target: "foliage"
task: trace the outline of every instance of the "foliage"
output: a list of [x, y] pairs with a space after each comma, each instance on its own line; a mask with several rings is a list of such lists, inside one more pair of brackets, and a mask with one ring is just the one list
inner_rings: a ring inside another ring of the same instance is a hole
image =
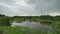
[[[0, 34], [60, 34], [60, 16], [51, 16], [47, 15], [35, 16], [18, 16], [10, 17], [3, 15], [0, 14]], [[14, 21], [19, 22], [27, 21], [31, 21], [40, 22], [42, 23], [51, 25], [52, 29], [51, 31], [46, 31], [35, 29], [26, 28], [22, 27], [10, 27], [12, 21], [13, 22]]]
[[0, 17], [0, 26], [10, 26], [11, 24], [9, 18], [10, 17]]

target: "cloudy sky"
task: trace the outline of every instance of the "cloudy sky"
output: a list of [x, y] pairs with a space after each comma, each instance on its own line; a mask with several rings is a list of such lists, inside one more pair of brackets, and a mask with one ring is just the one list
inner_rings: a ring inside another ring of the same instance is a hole
[[0, 0], [0, 14], [3, 14], [11, 16], [17, 16], [15, 15], [22, 16], [34, 16], [47, 15], [48, 14], [53, 16], [56, 15], [60, 15], [60, 0]]

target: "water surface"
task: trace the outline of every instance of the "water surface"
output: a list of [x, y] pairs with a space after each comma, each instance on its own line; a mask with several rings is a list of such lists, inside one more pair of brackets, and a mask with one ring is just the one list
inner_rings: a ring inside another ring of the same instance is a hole
[[51, 30], [51, 27], [49, 26], [43, 25], [39, 23], [41, 22], [32, 22], [24, 21], [26, 22], [16, 23], [18, 22], [13, 22], [11, 26], [13, 27], [18, 26], [27, 27], [36, 29], [45, 30]]

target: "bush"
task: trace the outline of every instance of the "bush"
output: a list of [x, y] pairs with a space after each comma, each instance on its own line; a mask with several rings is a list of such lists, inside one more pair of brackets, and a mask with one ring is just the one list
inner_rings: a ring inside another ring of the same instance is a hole
[[10, 26], [11, 25], [10, 21], [8, 17], [0, 17], [0, 26]]
[[45, 24], [52, 25], [53, 22], [50, 20], [41, 20], [40, 22], [41, 24]]

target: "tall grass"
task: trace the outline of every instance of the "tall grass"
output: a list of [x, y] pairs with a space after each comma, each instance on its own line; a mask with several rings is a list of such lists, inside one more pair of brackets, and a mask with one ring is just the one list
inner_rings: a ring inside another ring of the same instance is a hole
[[56, 33], [57, 34], [56, 32], [51, 31], [47, 31], [41, 30], [33, 29], [22, 27], [14, 27], [2, 26], [4, 27], [0, 27], [2, 28], [0, 29], [3, 34], [52, 34]]

